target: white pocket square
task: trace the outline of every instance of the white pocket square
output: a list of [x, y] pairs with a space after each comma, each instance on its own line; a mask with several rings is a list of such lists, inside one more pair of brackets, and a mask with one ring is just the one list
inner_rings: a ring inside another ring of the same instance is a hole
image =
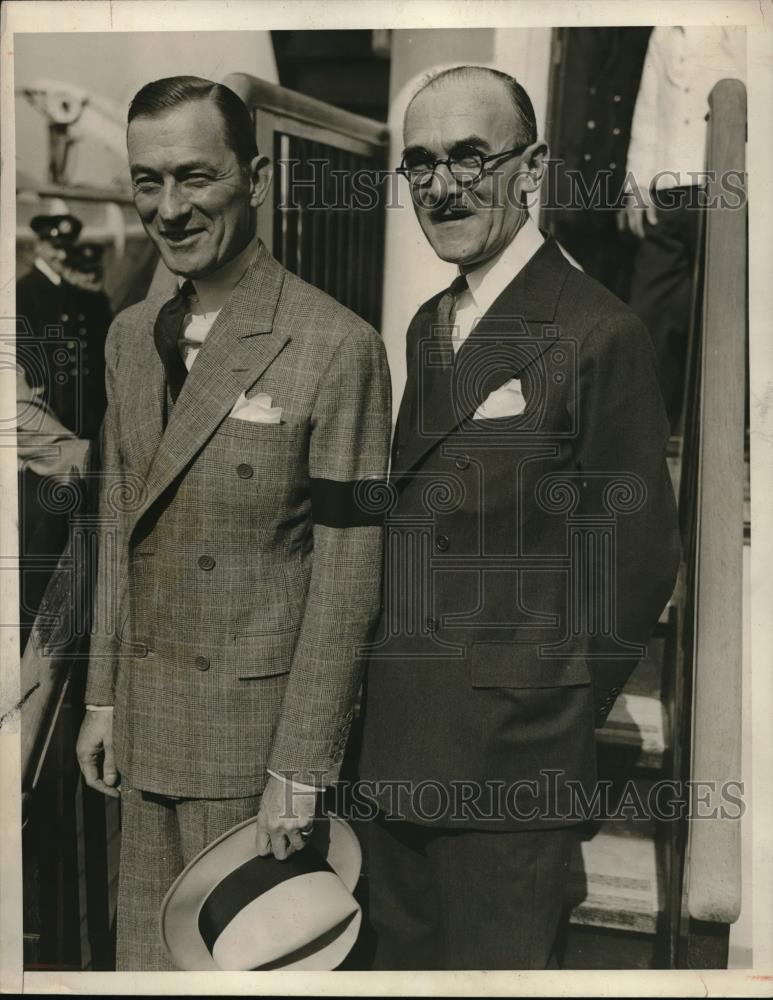
[[526, 406], [526, 401], [521, 390], [521, 383], [519, 379], [513, 378], [491, 393], [475, 412], [473, 418], [474, 420], [503, 418], [518, 415], [523, 412]]
[[260, 393], [248, 398], [243, 392], [237, 400], [229, 414], [231, 418], [252, 422], [277, 424], [281, 423], [282, 407], [273, 407], [270, 395], [264, 393]]

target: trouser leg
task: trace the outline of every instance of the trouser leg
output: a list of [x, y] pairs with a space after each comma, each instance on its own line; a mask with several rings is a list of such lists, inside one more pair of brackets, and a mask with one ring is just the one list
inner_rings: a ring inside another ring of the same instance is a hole
[[569, 828], [516, 832], [447, 831], [433, 838], [426, 847], [434, 884], [439, 901], [444, 952], [443, 967], [447, 969], [545, 969], [549, 964], [559, 926], [565, 915], [565, 898], [575, 829]]
[[645, 224], [645, 235], [636, 252], [631, 287], [630, 307], [642, 320], [649, 330], [655, 349], [661, 389], [672, 428], [678, 424], [683, 398], [687, 347], [699, 211], [693, 204], [680, 207], [657, 208], [657, 225]]
[[380, 818], [368, 826], [370, 919], [377, 937], [375, 968], [380, 970], [433, 969], [543, 969], [551, 965], [554, 943], [566, 915], [566, 897], [572, 848], [577, 835], [575, 827], [523, 832], [490, 832], [434, 828]]
[[257, 814], [259, 797], [217, 800], [195, 799], [179, 800], [131, 789], [124, 784], [122, 791], [122, 834], [119, 881], [117, 928], [117, 969], [122, 970], [155, 970], [174, 969], [160, 938], [159, 927], [160, 908], [167, 891], [185, 866], [210, 843], [233, 826]]
[[260, 799], [259, 795], [251, 797], [215, 800], [199, 799], [183, 799], [177, 805], [177, 813], [184, 864], [186, 865], [206, 847], [223, 834], [241, 822], [257, 816]]
[[415, 824], [379, 817], [368, 825], [368, 881], [370, 921], [376, 936], [374, 968], [378, 970], [414, 970], [442, 968], [440, 918], [426, 854], [426, 842], [432, 832]]
[[124, 781], [121, 798], [121, 846], [119, 876], [117, 924], [117, 969], [121, 971], [174, 969], [161, 942], [159, 931], [159, 914], [162, 901], [172, 883], [184, 866], [182, 851], [174, 804], [171, 800], [147, 796], [141, 791], [128, 787]]

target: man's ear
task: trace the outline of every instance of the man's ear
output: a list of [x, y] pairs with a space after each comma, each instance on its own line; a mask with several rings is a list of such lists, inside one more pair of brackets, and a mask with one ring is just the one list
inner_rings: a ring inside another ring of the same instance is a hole
[[273, 170], [269, 158], [265, 156], [255, 156], [250, 163], [250, 206], [256, 209], [265, 200], [271, 185]]
[[525, 192], [532, 193], [538, 190], [544, 178], [547, 166], [549, 152], [547, 144], [544, 140], [538, 140], [525, 149], [521, 161], [524, 169], [520, 170], [521, 190]]

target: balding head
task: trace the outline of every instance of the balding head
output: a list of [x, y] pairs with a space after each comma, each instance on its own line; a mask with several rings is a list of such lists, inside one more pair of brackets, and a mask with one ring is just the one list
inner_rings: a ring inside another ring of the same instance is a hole
[[529, 145], [537, 141], [537, 126], [533, 105], [527, 93], [514, 77], [497, 70], [480, 66], [458, 66], [433, 74], [421, 84], [409, 103], [405, 115], [406, 121], [413, 103], [426, 91], [435, 91], [451, 85], [467, 87], [476, 92], [482, 85], [485, 90], [491, 87], [497, 89], [501, 88], [507, 96], [511, 106], [513, 115], [512, 122], [513, 145]]

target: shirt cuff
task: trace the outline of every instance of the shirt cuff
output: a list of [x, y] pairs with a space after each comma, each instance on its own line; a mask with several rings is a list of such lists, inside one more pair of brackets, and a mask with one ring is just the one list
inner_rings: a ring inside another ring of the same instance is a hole
[[291, 784], [293, 788], [301, 792], [310, 793], [315, 793], [325, 790], [322, 788], [299, 782], [293, 779], [289, 779], [282, 775], [270, 769], [267, 769], [267, 773], [272, 776], [283, 782]]
[[98, 705], [86, 704], [85, 706], [86, 710], [91, 711], [113, 711], [113, 705]]

